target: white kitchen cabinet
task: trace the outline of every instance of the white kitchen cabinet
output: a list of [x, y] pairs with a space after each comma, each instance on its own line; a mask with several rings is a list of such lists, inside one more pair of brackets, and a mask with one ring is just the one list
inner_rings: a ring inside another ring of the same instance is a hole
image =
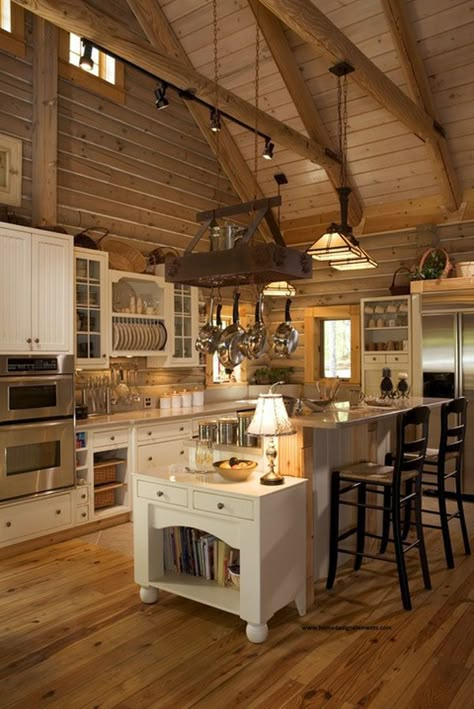
[[70, 492], [56, 495], [48, 495], [37, 499], [21, 500], [11, 504], [0, 507], [0, 546], [18, 542], [71, 526], [72, 518], [72, 502]]
[[72, 287], [73, 261], [73, 244], [71, 236], [11, 225], [0, 225], [0, 246], [2, 257], [0, 264], [0, 351], [11, 354], [27, 352], [60, 353], [72, 353], [73, 293]]
[[158, 466], [177, 464], [187, 465], [188, 461], [185, 440], [191, 435], [192, 427], [191, 419], [181, 420], [167, 423], [156, 423], [137, 427], [136, 436], [137, 445], [136, 452], [136, 469], [143, 472], [155, 470]]
[[378, 396], [384, 368], [389, 368], [394, 386], [396, 388], [399, 372], [407, 372], [412, 394], [419, 395], [418, 387], [419, 373], [414, 361], [413, 353], [418, 349], [421, 335], [420, 308], [419, 296], [408, 295], [385, 298], [361, 299], [361, 349], [362, 353], [361, 380], [362, 391], [368, 396]]
[[108, 291], [108, 253], [82, 248], [74, 248], [75, 264], [75, 353], [77, 366], [83, 369], [90, 368], [94, 369], [109, 368], [109, 331], [110, 313]]
[[198, 334], [199, 323], [198, 304], [198, 289], [189, 285], [177, 284], [168, 284], [172, 290], [170, 301], [172, 305], [172, 311], [170, 317], [172, 342], [170, 354], [166, 364], [170, 367], [187, 367], [199, 365], [199, 354], [194, 345]]
[[[246, 629], [248, 640], [257, 643], [264, 642], [268, 633], [267, 622], [277, 610], [294, 601], [300, 616], [306, 613], [306, 479], [286, 477], [284, 485], [275, 487], [261, 486], [257, 476], [245, 482], [231, 484], [206, 476], [178, 473], [172, 476], [164, 469], [151, 473], [134, 475], [134, 550], [135, 580], [140, 586], [140, 597], [144, 603], [154, 603], [160, 589], [239, 615], [247, 624]], [[240, 590], [220, 585], [201, 576], [169, 571], [164, 567], [163, 528], [174, 526], [190, 527], [205, 531], [240, 551]]]

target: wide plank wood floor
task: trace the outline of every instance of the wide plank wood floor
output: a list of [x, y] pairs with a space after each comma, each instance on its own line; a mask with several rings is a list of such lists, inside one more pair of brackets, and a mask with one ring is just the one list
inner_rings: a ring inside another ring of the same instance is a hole
[[[378, 561], [367, 563], [360, 572], [342, 571], [331, 594], [317, 586], [317, 603], [303, 619], [290, 606], [279, 612], [270, 622], [269, 640], [263, 645], [252, 645], [245, 638], [245, 624], [238, 617], [165, 593], [157, 604], [148, 607], [139, 601], [131, 557], [84, 541], [72, 540], [0, 561], [0, 707], [34, 708], [119, 707], [134, 709], [145, 707], [242, 707], [255, 708], [305, 707], [397, 709], [467, 709], [474, 694], [474, 557], [463, 556], [457, 523], [452, 523], [457, 568], [446, 570], [438, 532], [430, 531], [427, 535], [433, 592], [423, 590], [417, 557], [410, 555], [409, 568], [414, 610], [406, 613], [401, 607], [395, 569]], [[474, 528], [474, 504], [467, 505], [471, 535]]]

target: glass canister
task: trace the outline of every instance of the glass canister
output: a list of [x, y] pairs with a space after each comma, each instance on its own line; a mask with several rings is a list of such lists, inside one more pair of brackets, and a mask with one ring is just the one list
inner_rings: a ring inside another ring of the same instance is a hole
[[237, 443], [237, 439], [238, 422], [237, 418], [231, 417], [224, 417], [218, 420], [218, 442], [222, 444], [232, 445]]
[[205, 421], [199, 422], [198, 427], [198, 436], [199, 440], [210, 440], [214, 442], [217, 441], [217, 420], [209, 420]]
[[241, 412], [237, 414], [238, 427], [237, 430], [237, 443], [239, 446], [250, 447], [257, 447], [259, 444], [259, 437], [245, 433], [253, 418], [253, 412]]

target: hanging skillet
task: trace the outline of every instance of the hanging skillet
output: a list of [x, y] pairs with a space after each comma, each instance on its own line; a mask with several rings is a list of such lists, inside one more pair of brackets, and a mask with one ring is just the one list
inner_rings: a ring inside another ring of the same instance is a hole
[[201, 329], [195, 342], [195, 347], [198, 352], [205, 354], [213, 354], [216, 350], [220, 339], [222, 322], [221, 323], [220, 315], [222, 307], [222, 303], [218, 303], [216, 317], [216, 325], [213, 324], [214, 306], [215, 300], [213, 296], [211, 296], [210, 301], [208, 321]]
[[275, 354], [280, 357], [286, 357], [293, 353], [298, 343], [299, 334], [297, 330], [292, 326], [291, 321], [290, 308], [292, 300], [289, 297], [286, 301], [285, 310], [285, 322], [279, 325], [273, 336], [273, 346]]
[[263, 322], [263, 296], [261, 293], [255, 306], [255, 322], [247, 331], [245, 336], [243, 339], [241, 347], [246, 357], [250, 359], [255, 359], [263, 355], [267, 349], [268, 339], [267, 331]]
[[245, 335], [245, 331], [241, 326], [239, 322], [239, 302], [240, 294], [236, 290], [234, 294], [233, 311], [233, 323], [226, 328], [221, 334], [217, 350], [218, 357], [221, 364], [227, 371], [232, 371], [234, 367], [240, 364], [244, 358], [244, 354], [241, 348], [242, 341]]

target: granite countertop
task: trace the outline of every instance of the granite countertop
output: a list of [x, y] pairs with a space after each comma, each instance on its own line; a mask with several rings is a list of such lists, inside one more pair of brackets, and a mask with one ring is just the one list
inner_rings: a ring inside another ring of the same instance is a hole
[[76, 420], [76, 428], [80, 430], [88, 430], [107, 426], [140, 424], [141, 423], [178, 421], [182, 419], [214, 416], [225, 413], [230, 413], [239, 410], [246, 410], [255, 408], [255, 400], [237, 400], [223, 402], [209, 403], [202, 406], [176, 409], [144, 409], [100, 415], [93, 415], [85, 419]]
[[304, 427], [319, 429], [332, 429], [350, 425], [356, 425], [371, 422], [375, 422], [396, 415], [401, 411], [413, 408], [421, 405], [425, 405], [431, 408], [439, 406], [450, 399], [435, 398], [411, 397], [406, 399], [397, 399], [390, 402], [390, 406], [372, 406], [365, 404], [355, 407], [350, 407], [348, 402], [337, 402], [325, 411], [294, 417], [291, 420], [295, 427], [299, 428]]

